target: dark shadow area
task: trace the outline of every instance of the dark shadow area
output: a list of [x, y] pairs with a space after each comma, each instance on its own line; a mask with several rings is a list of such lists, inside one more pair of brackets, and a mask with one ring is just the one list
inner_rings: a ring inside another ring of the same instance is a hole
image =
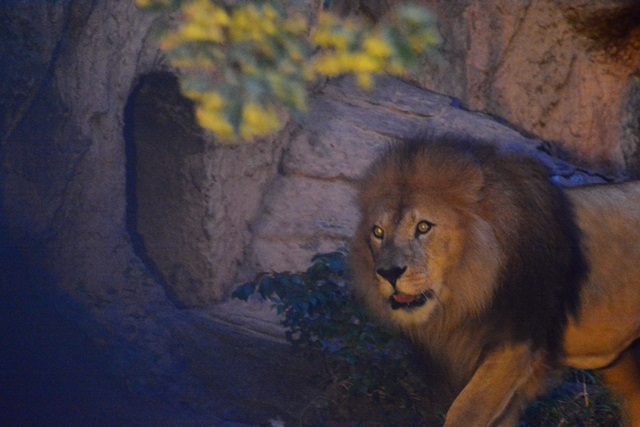
[[140, 258], [152, 276], [162, 287], [170, 301], [180, 308], [185, 308], [168, 284], [166, 279], [155, 261], [150, 255], [145, 244], [145, 240], [139, 231], [138, 175], [138, 148], [136, 142], [136, 113], [137, 103], [144, 88], [149, 85], [167, 83], [177, 85], [177, 79], [169, 73], [154, 73], [147, 76], [142, 77], [132, 91], [130, 95], [124, 110], [124, 124], [123, 129], [125, 145], [126, 165], [126, 225], [135, 254]]
[[90, 313], [61, 292], [54, 277], [44, 271], [29, 264], [21, 254], [22, 246], [11, 240], [6, 226], [0, 223], [0, 427], [72, 426], [161, 426], [168, 412], [161, 405], [138, 396], [132, 396], [117, 380], [105, 341], [88, 335], [89, 325], [93, 326]]
[[127, 227], [136, 252], [163, 287], [169, 299], [179, 308], [200, 306], [209, 302], [209, 263], [202, 249], [203, 230], [202, 219], [207, 217], [209, 208], [205, 195], [208, 172], [205, 165], [204, 142], [201, 129], [196, 123], [192, 102], [181, 94], [177, 78], [171, 73], [157, 72], [142, 76], [129, 98], [125, 110], [124, 134], [126, 149]]

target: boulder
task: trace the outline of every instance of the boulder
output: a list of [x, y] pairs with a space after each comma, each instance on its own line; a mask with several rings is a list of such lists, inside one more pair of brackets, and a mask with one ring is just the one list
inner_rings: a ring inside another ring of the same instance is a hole
[[169, 297], [180, 307], [192, 307], [208, 305], [226, 298], [235, 279], [236, 269], [244, 257], [244, 249], [250, 238], [249, 228], [258, 215], [265, 185], [274, 178], [285, 139], [267, 138], [250, 144], [218, 145], [196, 125], [192, 104], [180, 94], [177, 79], [172, 73], [160, 72], [143, 76], [130, 98], [127, 107], [130, 130], [127, 141], [129, 157], [129, 232], [134, 234], [134, 243], [138, 243], [138, 252], [155, 271], [164, 283]]
[[511, 1], [507, 0], [494, 1], [484, 0], [463, 1], [430, 0], [421, 2], [432, 9], [439, 18], [439, 27], [443, 36], [442, 61], [427, 69], [419, 80], [424, 87], [459, 98], [470, 109], [482, 111], [498, 116], [542, 139], [555, 142], [558, 147], [556, 153], [605, 173], [640, 176], [640, 128], [637, 121], [640, 104], [638, 74], [640, 70], [640, 5], [635, 0], [566, 1], [544, 0]]
[[358, 220], [355, 198], [357, 179], [370, 162], [396, 140], [423, 134], [430, 137], [445, 134], [472, 137], [496, 144], [506, 150], [529, 151], [554, 170], [555, 180], [564, 185], [573, 185], [606, 181], [604, 177], [579, 168], [549, 155], [554, 146], [541, 140], [525, 136], [513, 127], [487, 115], [463, 109], [459, 100], [429, 91], [395, 78], [384, 77], [377, 79], [373, 91], [360, 91], [352, 78], [344, 78], [331, 81], [313, 99], [309, 113], [309, 119], [289, 142], [276, 178], [268, 188], [262, 200], [262, 209], [252, 228], [252, 241], [248, 248], [248, 255], [238, 273], [237, 281], [248, 280], [256, 273], [267, 271], [302, 271], [308, 266], [313, 255], [346, 246]]

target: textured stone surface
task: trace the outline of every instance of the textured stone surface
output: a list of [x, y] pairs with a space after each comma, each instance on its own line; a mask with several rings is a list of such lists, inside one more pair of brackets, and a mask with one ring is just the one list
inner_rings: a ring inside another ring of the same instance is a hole
[[[437, 16], [444, 42], [440, 52], [442, 59], [426, 67], [418, 80], [422, 86], [460, 99], [466, 107], [501, 117], [523, 129], [562, 148], [557, 153], [603, 172], [640, 176], [640, 133], [637, 116], [640, 104], [638, 76], [640, 72], [640, 4], [635, 0], [520, 0], [419, 0], [419, 4], [426, 6]], [[340, 0], [343, 8], [377, 20], [402, 0], [383, 0], [372, 2], [361, 0]]]
[[462, 109], [456, 100], [420, 88], [393, 78], [379, 78], [372, 92], [361, 92], [350, 78], [332, 81], [313, 99], [309, 115], [311, 119], [294, 135], [285, 152], [280, 173], [271, 185], [262, 200], [262, 214], [252, 226], [253, 238], [244, 264], [238, 275], [238, 280], [249, 280], [254, 273], [262, 271], [300, 271], [305, 269], [315, 253], [331, 251], [347, 245], [349, 237], [358, 220], [358, 215], [354, 202], [356, 180], [372, 159], [396, 139], [423, 133], [436, 136], [443, 133], [470, 136], [497, 144], [507, 150], [526, 150], [537, 156], [556, 171], [556, 181], [569, 185], [592, 182], [603, 182], [601, 178], [547, 155], [550, 145], [540, 140], [529, 138], [488, 116]]
[[[157, 17], [138, 13], [131, 4], [112, 2], [58, 2], [30, 16], [28, 1], [4, 13], [7, 58], [15, 58], [22, 49], [30, 53], [10, 66], [7, 80], [15, 87], [2, 102], [9, 108], [3, 117], [3, 183], [6, 217], [25, 238], [48, 241], [47, 257], [67, 290], [99, 307], [121, 294], [132, 271], [130, 265], [140, 256], [164, 278], [166, 294], [182, 306], [206, 305], [225, 298], [236, 281], [246, 280], [259, 270], [303, 269], [314, 252], [344, 245], [357, 219], [351, 201], [355, 179], [377, 153], [395, 138], [427, 131], [466, 134], [500, 143], [522, 142], [527, 147], [558, 151], [555, 145], [523, 137], [519, 132], [488, 117], [459, 108], [463, 105], [500, 114], [527, 129], [556, 138], [548, 129], [573, 129], [564, 118], [552, 116], [558, 105], [587, 121], [577, 126], [580, 145], [594, 135], [610, 144], [590, 145], [594, 158], [633, 159], [634, 145], [603, 137], [593, 126], [613, 127], [612, 104], [597, 93], [619, 94], [606, 84], [587, 85], [565, 63], [588, 65], [601, 51], [594, 46], [573, 52], [575, 41], [594, 40], [583, 33], [602, 11], [594, 7], [538, 1], [492, 5], [476, 2], [429, 3], [441, 16], [442, 31], [446, 38], [441, 66], [425, 77], [423, 83], [462, 98], [464, 103], [391, 79], [380, 79], [374, 92], [360, 93], [348, 78], [332, 82], [312, 98], [309, 119], [301, 126], [291, 126], [276, 138], [234, 147], [213, 145], [195, 125], [187, 103], [179, 96], [150, 34]], [[639, 127], [633, 104], [640, 90], [614, 72], [606, 78], [629, 85], [624, 132], [632, 141]], [[596, 120], [587, 107], [573, 108], [574, 90], [585, 104], [607, 106]], [[629, 4], [616, 1], [608, 15], [611, 23]], [[630, 44], [635, 34], [631, 23], [617, 41]], [[623, 62], [606, 62], [603, 67], [633, 63], [634, 55], [625, 50]], [[539, 66], [533, 74], [521, 68], [536, 58]], [[538, 41], [532, 48], [519, 47], [529, 38]], [[125, 149], [128, 144], [136, 153], [132, 161]], [[160, 288], [151, 300], [165, 298]], [[538, 120], [540, 127], [527, 125], [527, 120]], [[582, 181], [567, 171], [570, 182]], [[36, 42], [49, 36], [50, 41], [41, 45]], [[384, 1], [374, 7], [383, 10]], [[136, 178], [132, 188], [132, 168]]]
[[554, 141], [575, 159], [607, 172], [639, 174], [638, 148], [640, 141], [637, 117], [640, 101], [638, 94], [638, 76], [640, 72], [640, 6], [633, 0], [607, 1], [577, 1], [532, 0], [515, 2], [479, 0], [454, 2], [436, 0], [422, 2], [433, 9], [440, 19], [440, 28], [444, 38], [443, 60], [438, 66], [428, 69], [420, 82], [428, 88], [460, 98], [468, 108], [492, 113], [546, 140]]
[[[94, 341], [109, 363], [105, 370], [123, 385], [139, 394], [170, 393], [175, 400], [180, 396], [193, 396], [192, 379], [185, 376], [176, 343], [185, 322], [156, 279], [136, 254], [127, 225], [127, 190], [124, 124], [125, 105], [138, 77], [150, 71], [162, 69], [162, 60], [148, 38], [155, 16], [139, 14], [132, 2], [107, 1], [97, 2], [79, 0], [46, 3], [25, 1], [0, 3], [0, 20], [13, 24], [2, 28], [2, 48], [7, 37], [16, 42], [5, 49], [22, 55], [8, 55], [10, 67], [3, 68], [3, 100], [11, 104], [11, 111], [1, 109], [3, 126], [0, 174], [2, 221], [16, 240], [17, 249], [27, 255], [29, 264], [46, 267], [46, 282], [75, 303], [84, 316], [69, 313], [75, 324]], [[40, 283], [25, 281], [17, 284], [26, 287], [25, 292]], [[54, 47], [39, 50], [40, 40], [48, 40]], [[9, 260], [0, 257], [3, 272]]]
[[301, 270], [308, 264], [314, 253], [331, 251], [348, 239], [356, 225], [357, 213], [354, 203], [355, 190], [349, 183], [342, 180], [326, 181], [299, 176], [294, 178], [281, 177], [274, 182], [265, 198], [265, 209], [254, 225], [254, 249], [256, 256], [255, 271], [282, 271], [294, 269]]

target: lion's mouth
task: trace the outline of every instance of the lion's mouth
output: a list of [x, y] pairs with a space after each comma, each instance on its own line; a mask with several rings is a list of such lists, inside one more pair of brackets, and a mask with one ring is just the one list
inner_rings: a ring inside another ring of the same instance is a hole
[[423, 306], [429, 299], [433, 297], [433, 291], [429, 290], [417, 295], [412, 295], [406, 294], [399, 292], [394, 293], [390, 298], [390, 302], [392, 310], [403, 309], [412, 309]]

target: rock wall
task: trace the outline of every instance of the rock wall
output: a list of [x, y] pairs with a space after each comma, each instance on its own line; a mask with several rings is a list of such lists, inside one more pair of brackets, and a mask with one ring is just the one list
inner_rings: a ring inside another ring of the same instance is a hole
[[275, 176], [286, 132], [279, 139], [267, 138], [250, 144], [228, 145], [216, 145], [196, 124], [191, 103], [180, 94], [176, 77], [169, 73], [156, 73], [144, 77], [129, 101], [131, 128], [129, 144], [135, 160], [130, 163], [135, 175], [131, 190], [136, 192], [128, 206], [136, 206], [128, 214], [134, 223], [128, 228], [137, 232], [143, 243], [143, 254], [149, 263], [154, 265], [165, 281], [169, 295], [178, 305], [191, 307], [210, 304], [226, 298], [234, 281], [237, 267], [244, 258], [244, 250], [250, 239], [249, 227], [257, 217], [264, 188]]
[[[444, 43], [440, 52], [442, 61], [425, 66], [424, 73], [417, 80], [423, 87], [459, 98], [470, 109], [487, 112], [502, 118], [536, 136], [555, 143], [557, 154], [605, 172], [621, 175], [640, 176], [640, 133], [638, 124], [640, 68], [640, 4], [634, 0], [519, 0], [419, 0], [419, 4], [426, 6], [437, 16]], [[404, 0], [340, 0], [343, 9], [377, 19]]]
[[[62, 285], [79, 299], [92, 305], [101, 305], [126, 288], [125, 270], [135, 256], [131, 250], [125, 224], [125, 154], [122, 128], [124, 106], [133, 81], [141, 70], [151, 68], [158, 59], [157, 50], [146, 44], [146, 36], [153, 22], [152, 17], [139, 15], [129, 2], [109, 2], [69, 1], [41, 3], [15, 1], [3, 3], [1, 10], [4, 34], [11, 42], [2, 44], [7, 62], [3, 101], [8, 104], [3, 116], [2, 163], [4, 214], [13, 231], [31, 253], [38, 247], [42, 253], [38, 255], [61, 280]], [[159, 299], [148, 294], [150, 302]]]
[[[391, 139], [421, 132], [453, 132], [526, 147], [542, 153], [577, 153], [582, 160], [602, 159], [601, 170], [619, 173], [626, 167], [633, 171], [638, 132], [636, 22], [623, 17], [636, 15], [636, 8], [626, 1], [608, 2], [607, 21], [600, 20], [604, 9], [582, 3], [558, 3], [545, 0], [518, 2], [452, 1], [423, 1], [438, 13], [445, 42], [440, 63], [428, 70], [420, 84], [460, 98], [461, 102], [395, 79], [381, 78], [373, 92], [359, 93], [349, 78], [332, 81], [312, 97], [310, 114], [304, 124], [291, 124], [275, 138], [237, 146], [216, 145], [195, 125], [189, 103], [179, 95], [174, 74], [165, 62], [152, 35], [159, 16], [139, 13], [131, 2], [72, 0], [42, 4], [18, 0], [0, 9], [4, 69], [1, 126], [3, 216], [19, 239], [31, 242], [67, 291], [86, 304], [118, 318], [110, 306], [127, 302], [124, 318], [141, 315], [137, 303], [187, 307], [207, 305], [226, 298], [236, 282], [249, 279], [259, 271], [304, 269], [313, 254], [344, 246], [358, 218], [352, 202], [355, 178]], [[505, 117], [519, 127], [560, 144], [540, 142], [481, 114], [469, 113], [462, 105]], [[558, 167], [559, 179], [581, 181], [585, 175], [546, 156], [544, 160]], [[367, 15], [381, 13], [391, 2], [368, 2]], [[609, 29], [622, 22], [613, 38]]]
[[442, 64], [428, 70], [420, 81], [425, 87], [460, 98], [467, 107], [499, 116], [541, 138], [555, 142], [563, 149], [557, 151], [594, 168], [611, 173], [640, 176], [640, 134], [638, 125], [640, 68], [640, 6], [635, 0], [597, 1], [557, 1], [553, 0], [501, 1], [476, 0], [467, 2], [436, 1], [424, 1], [438, 15], [444, 40]]
[[253, 273], [265, 271], [303, 270], [309, 265], [311, 257], [319, 252], [331, 251], [346, 245], [359, 219], [354, 203], [356, 180], [371, 161], [395, 139], [423, 134], [435, 136], [442, 134], [467, 135], [496, 144], [508, 150], [525, 150], [531, 152], [555, 171], [555, 180], [564, 185], [573, 185], [595, 182], [604, 182], [604, 178], [549, 156], [550, 144], [534, 138], [530, 138], [486, 115], [467, 111], [455, 99], [428, 91], [394, 78], [379, 78], [371, 92], [361, 92], [351, 78], [334, 80], [313, 98], [307, 122], [291, 141], [286, 149], [278, 175], [262, 200], [263, 209], [253, 228], [253, 239], [249, 248], [249, 255], [237, 279], [250, 279]]
[[[95, 2], [80, 0], [53, 3], [13, 2], [1, 8], [3, 57], [6, 63], [1, 115], [3, 216], [28, 252], [47, 264], [67, 292], [92, 307], [106, 307], [122, 298], [164, 304], [170, 301], [182, 307], [211, 304], [227, 297], [251, 236], [249, 229], [257, 214], [264, 187], [275, 175], [283, 145], [288, 141], [287, 133], [251, 144], [232, 146], [217, 145], [196, 126], [190, 104], [178, 93], [176, 79], [160, 53], [153, 32], [161, 16], [139, 12], [131, 2]], [[138, 279], [154, 285], [139, 286]]]
[[[164, 291], [134, 250], [126, 224], [127, 204], [126, 158], [124, 132], [124, 110], [130, 93], [140, 75], [163, 66], [157, 49], [147, 36], [157, 17], [138, 14], [132, 2], [69, 0], [54, 2], [12, 1], [0, 3], [0, 42], [2, 69], [0, 172], [2, 220], [29, 266], [47, 278], [41, 282], [13, 284], [27, 288], [46, 285], [53, 288], [47, 295], [59, 293], [74, 304], [75, 311], [65, 312], [109, 362], [108, 374], [141, 393], [162, 393], [190, 387], [190, 381], [180, 377], [182, 368], [174, 337], [185, 333], [179, 315]], [[48, 347], [28, 351], [47, 353]], [[56, 303], [39, 300], [33, 305]], [[47, 323], [53, 330], [61, 326]], [[7, 260], [0, 259], [2, 268]]]

